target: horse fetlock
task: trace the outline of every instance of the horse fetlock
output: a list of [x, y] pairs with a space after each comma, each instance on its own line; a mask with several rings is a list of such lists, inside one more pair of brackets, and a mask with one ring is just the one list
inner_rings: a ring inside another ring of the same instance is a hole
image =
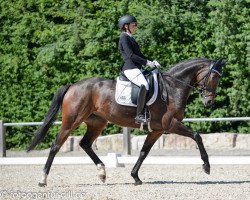
[[97, 168], [99, 180], [100, 179], [104, 184], [106, 180], [106, 175], [105, 166], [102, 164], [97, 164]]
[[131, 176], [133, 177], [135, 181], [134, 185], [137, 186], [138, 185], [142, 185], [142, 182], [138, 176], [138, 173], [135, 173], [131, 172]]
[[201, 158], [206, 164], [207, 162], [209, 166], [208, 159], [209, 161], [209, 159], [207, 154], [203, 154], [202, 153]]
[[45, 173], [44, 173], [41, 180], [38, 184], [40, 187], [44, 187], [47, 186], [47, 176], [49, 176]]
[[132, 171], [131, 174], [131, 175], [133, 178], [138, 177], [138, 173], [136, 173]]

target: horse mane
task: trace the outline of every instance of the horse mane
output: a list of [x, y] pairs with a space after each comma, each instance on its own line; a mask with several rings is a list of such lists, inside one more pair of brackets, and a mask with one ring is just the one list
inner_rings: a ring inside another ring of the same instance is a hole
[[[192, 58], [194, 59], [185, 60], [173, 65], [168, 69], [162, 72], [162, 73], [160, 76], [160, 89], [162, 92], [162, 97], [165, 99], [167, 99], [169, 95], [171, 95], [175, 93], [176, 91], [170, 89], [167, 90], [164, 82], [163, 77], [164, 76], [178, 77], [178, 79], [183, 81], [183, 80], [188, 78], [187, 74], [190, 72], [194, 71], [194, 68], [198, 67], [200, 68], [204, 66], [206, 63], [206, 65], [212, 61], [211, 59], [203, 58]], [[174, 80], [172, 79], [166, 78], [168, 86], [170, 88], [175, 87], [171, 85], [171, 82], [173, 82], [168, 80]]]
[[211, 59], [203, 58], [194, 58], [192, 59], [185, 60], [171, 66], [170, 67], [170, 68], [165, 71], [165, 73], [170, 74], [175, 74], [175, 73], [180, 71], [182, 69], [191, 67], [200, 65], [200, 63], [209, 62], [213, 61]]

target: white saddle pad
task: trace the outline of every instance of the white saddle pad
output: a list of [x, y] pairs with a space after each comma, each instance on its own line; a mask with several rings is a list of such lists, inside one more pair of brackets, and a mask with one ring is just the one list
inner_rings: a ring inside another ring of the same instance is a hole
[[[121, 105], [137, 107], [137, 105], [133, 104], [131, 98], [131, 91], [132, 83], [129, 81], [121, 81], [118, 76], [117, 79], [115, 95], [115, 99], [117, 103]], [[154, 82], [154, 93], [150, 100], [145, 104], [148, 106], [149, 106], [154, 103], [158, 95], [158, 82], [157, 77], [158, 71], [157, 69], [153, 71], [152, 70]]]

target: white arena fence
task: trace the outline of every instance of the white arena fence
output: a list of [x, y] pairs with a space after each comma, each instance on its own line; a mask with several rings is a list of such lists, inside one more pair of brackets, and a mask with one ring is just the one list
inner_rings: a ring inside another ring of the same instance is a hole
[[[11, 123], [5, 122], [2, 120], [0, 120], [0, 157], [6, 157], [6, 143], [5, 139], [6, 129], [7, 127], [22, 126], [38, 126], [43, 124], [43, 122], [19, 122]], [[225, 117], [221, 118], [186, 118], [182, 121], [185, 122], [207, 122], [226, 121], [250, 121], [250, 117]], [[124, 154], [130, 155], [131, 154], [130, 137], [130, 133], [131, 129], [126, 127], [124, 127], [123, 130], [123, 144]], [[53, 124], [58, 125], [59, 125], [63, 122], [59, 121], [57, 121]]]

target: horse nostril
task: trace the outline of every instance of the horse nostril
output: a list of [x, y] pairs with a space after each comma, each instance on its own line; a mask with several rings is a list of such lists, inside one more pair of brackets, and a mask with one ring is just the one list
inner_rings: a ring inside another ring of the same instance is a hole
[[207, 103], [208, 107], [209, 106], [213, 104], [213, 101], [212, 100], [208, 100]]

